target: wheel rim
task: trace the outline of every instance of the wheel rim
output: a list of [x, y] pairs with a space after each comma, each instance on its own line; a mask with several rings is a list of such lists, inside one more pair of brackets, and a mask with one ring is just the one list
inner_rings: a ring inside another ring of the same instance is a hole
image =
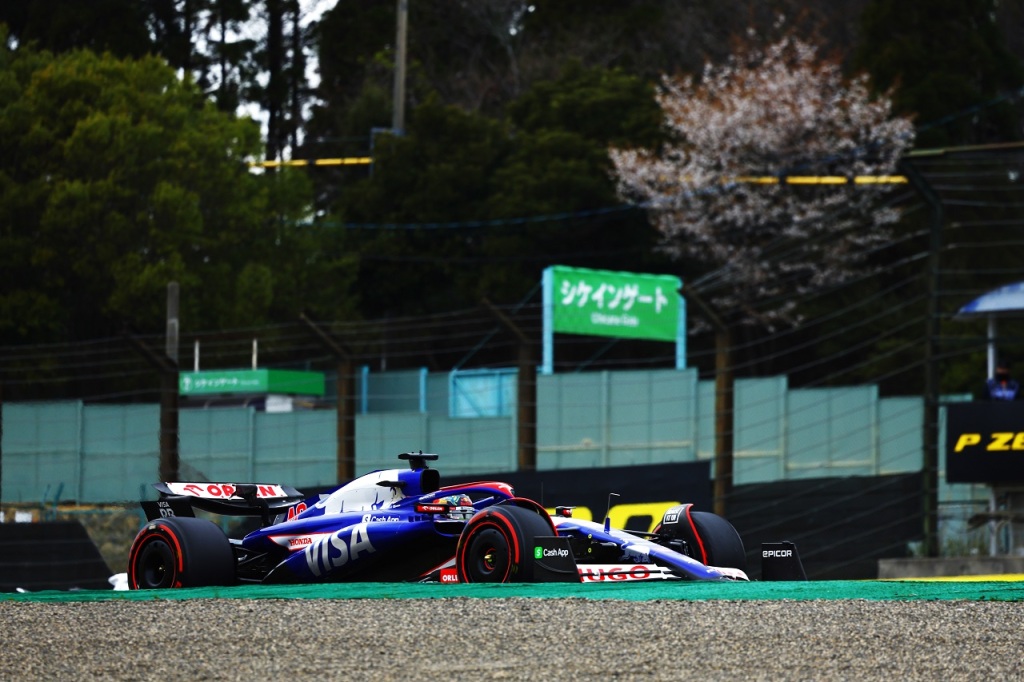
[[173, 553], [169, 545], [161, 539], [154, 539], [146, 545], [139, 558], [136, 574], [139, 582], [142, 587], [150, 589], [172, 587], [176, 575], [176, 570]]
[[468, 549], [468, 560], [467, 565], [469, 577], [473, 582], [501, 582], [505, 580], [508, 574], [510, 565], [510, 553], [509, 544], [504, 534], [495, 528], [485, 528], [475, 535], [470, 542]]
[[485, 550], [482, 560], [484, 569], [488, 571], [493, 571], [495, 568], [496, 558], [494, 554], [496, 549], [492, 547]]

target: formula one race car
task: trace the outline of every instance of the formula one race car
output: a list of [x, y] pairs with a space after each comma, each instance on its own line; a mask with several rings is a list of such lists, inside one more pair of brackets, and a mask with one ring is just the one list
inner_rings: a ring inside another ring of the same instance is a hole
[[[480, 482], [441, 487], [439, 472], [427, 465], [438, 455], [408, 452], [398, 456], [410, 467], [368, 473], [330, 492], [305, 499], [295, 488], [279, 485], [210, 483], [158, 483], [159, 500], [142, 502], [149, 520], [137, 535], [130, 550], [127, 574], [129, 589], [142, 589], [264, 583], [306, 583], [324, 581], [564, 582], [667, 579], [746, 580], [744, 546], [736, 530], [721, 517], [683, 505], [668, 509], [652, 533], [628, 532], [597, 523], [571, 518], [571, 508], [559, 507], [553, 516], [533, 500], [516, 497], [510, 485], [498, 482]], [[256, 516], [261, 526], [240, 539], [229, 538], [216, 523], [194, 516], [194, 509], [226, 516]]]

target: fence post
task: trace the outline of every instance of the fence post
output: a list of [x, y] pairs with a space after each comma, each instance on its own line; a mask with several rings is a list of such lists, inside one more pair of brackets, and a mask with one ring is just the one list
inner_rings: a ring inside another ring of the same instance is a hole
[[312, 333], [337, 360], [337, 439], [336, 476], [339, 483], [350, 480], [355, 477], [355, 408], [356, 402], [354, 368], [350, 351], [304, 313], [299, 318]]
[[3, 471], [3, 388], [3, 377], [0, 373], [0, 511], [2, 511], [2, 499]]
[[937, 367], [939, 328], [939, 294], [941, 233], [944, 217], [941, 201], [928, 183], [909, 160], [901, 162], [902, 169], [913, 187], [920, 193], [930, 207], [932, 213], [929, 232], [929, 248], [925, 274], [926, 310], [924, 349], [924, 413], [922, 439], [923, 451], [922, 472], [923, 498], [922, 503], [923, 525], [923, 549], [926, 557], [939, 557], [938, 510], [938, 442], [939, 380]]
[[714, 513], [720, 516], [727, 516], [729, 499], [733, 491], [734, 453], [734, 418], [734, 377], [732, 363], [732, 334], [730, 328], [704, 299], [700, 293], [691, 287], [684, 286], [682, 290], [683, 296], [695, 302], [707, 316], [715, 331], [715, 437], [713, 495]]
[[160, 374], [160, 422], [159, 445], [160, 449], [159, 476], [161, 481], [171, 481], [178, 480], [180, 463], [179, 452], [179, 421], [178, 417], [179, 401], [179, 379], [177, 362], [163, 354], [156, 352], [134, 333], [125, 332], [126, 339]]
[[517, 451], [518, 471], [535, 471], [537, 464], [536, 460], [537, 404], [536, 390], [537, 382], [537, 363], [530, 341], [524, 332], [506, 315], [485, 298], [482, 303], [518, 340], [517, 362], [518, 366], [517, 381]]

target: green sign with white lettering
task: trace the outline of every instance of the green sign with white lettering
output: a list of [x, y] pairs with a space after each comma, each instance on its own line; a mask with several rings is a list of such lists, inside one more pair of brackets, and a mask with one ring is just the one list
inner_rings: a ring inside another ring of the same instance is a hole
[[643, 274], [553, 266], [549, 269], [552, 283], [551, 298], [554, 332], [667, 341], [676, 341], [679, 334], [681, 280], [675, 276]]
[[283, 394], [292, 395], [323, 396], [325, 391], [325, 381], [323, 373], [288, 370], [255, 369], [257, 370], [234, 370], [191, 372], [182, 372], [179, 376], [179, 390], [182, 395], [253, 394]]

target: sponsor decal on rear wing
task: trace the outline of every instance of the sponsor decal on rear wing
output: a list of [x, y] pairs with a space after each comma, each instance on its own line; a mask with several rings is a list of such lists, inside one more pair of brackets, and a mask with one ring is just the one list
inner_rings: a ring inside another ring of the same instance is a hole
[[245, 499], [238, 488], [242, 487], [246, 493], [254, 487], [257, 499], [281, 499], [293, 497], [295, 493], [287, 490], [282, 486], [277, 484], [244, 484], [222, 483], [172, 482], [163, 483], [169, 494], [196, 497], [206, 499], [233, 500], [240, 500]]

